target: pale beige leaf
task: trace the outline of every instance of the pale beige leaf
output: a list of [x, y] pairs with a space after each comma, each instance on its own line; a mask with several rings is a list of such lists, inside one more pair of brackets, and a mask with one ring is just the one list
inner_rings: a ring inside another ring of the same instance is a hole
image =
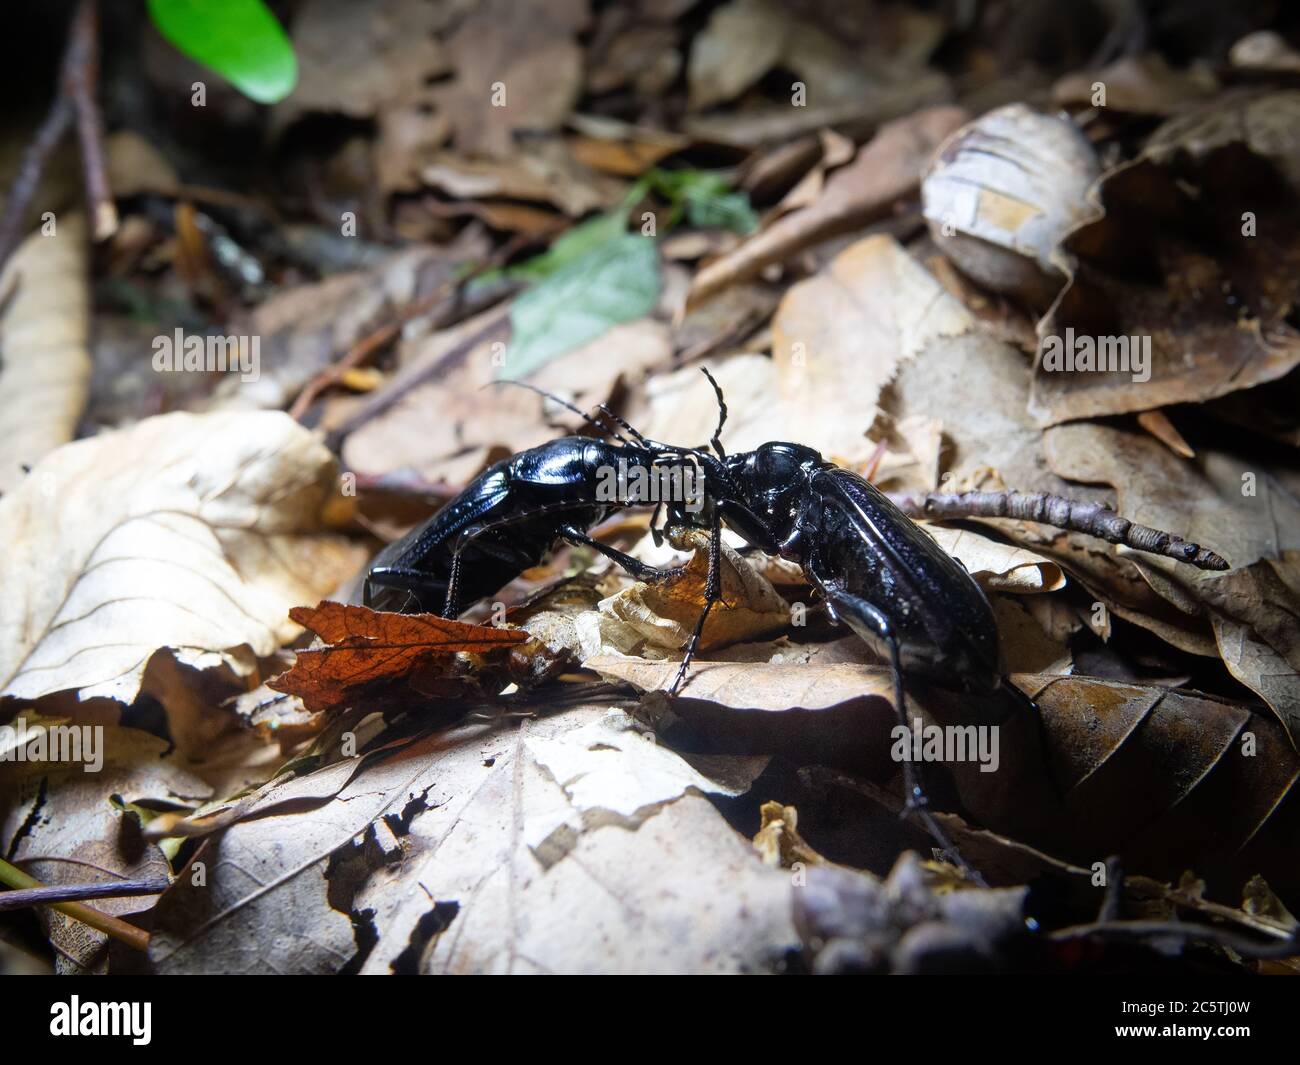
[[[742, 791], [764, 760], [748, 758], [717, 759], [739, 772], [737, 783], [719, 784], [718, 766], [690, 768], [681, 757], [639, 734], [622, 712], [589, 705], [523, 725], [516, 736], [499, 735], [443, 753], [430, 791], [400, 844], [408, 859], [377, 870], [352, 904], [355, 911], [370, 911], [381, 940], [361, 971], [385, 973], [404, 966], [426, 972], [725, 972], [769, 970], [791, 938], [789, 875], [769, 868], [700, 793]], [[437, 903], [454, 913], [444, 935], [424, 930]]]
[[1021, 547], [1003, 543], [969, 530], [926, 524], [923, 528], [950, 554], [957, 558], [983, 587], [991, 590], [1022, 594], [1056, 591], [1066, 585], [1065, 577], [1059, 565], [1051, 560]]
[[24, 480], [24, 466], [32, 466], [51, 450], [72, 438], [88, 394], [91, 360], [88, 345], [89, 315], [85, 222], [79, 213], [59, 217], [55, 235], [33, 234], [21, 245], [0, 274], [0, 298], [13, 293], [0, 321], [0, 492], [8, 493]]
[[852, 244], [816, 276], [790, 288], [773, 321], [773, 352], [789, 437], [823, 452], [827, 457], [847, 463], [865, 462], [874, 447], [864, 436], [874, 418], [881, 392], [904, 364], [929, 345], [958, 336], [970, 329], [970, 320], [958, 302], [947, 295], [930, 274], [889, 237], [873, 236]]
[[180, 662], [202, 669], [224, 663], [243, 676], [252, 669], [251, 656], [268, 656], [299, 631], [286, 615], [291, 606], [325, 597], [362, 562], [358, 549], [321, 530], [321, 514], [338, 489], [335, 458], [307, 431], [280, 412], [253, 413], [171, 414], [145, 420], [134, 427], [65, 445], [42, 461], [19, 488], [0, 499], [0, 537], [8, 546], [2, 562], [6, 607], [0, 626], [0, 681], [6, 694], [29, 699], [67, 690], [129, 702], [137, 695], [147, 662], [156, 651], [169, 647]]

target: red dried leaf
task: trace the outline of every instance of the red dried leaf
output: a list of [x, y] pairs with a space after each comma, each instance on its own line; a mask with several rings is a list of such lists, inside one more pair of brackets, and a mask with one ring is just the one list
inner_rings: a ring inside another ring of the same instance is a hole
[[455, 653], [489, 654], [523, 642], [529, 638], [525, 631], [469, 624], [429, 614], [407, 615], [379, 611], [325, 600], [317, 608], [297, 607], [290, 611], [292, 619], [320, 636], [330, 646], [299, 651], [293, 668], [268, 683], [275, 690], [296, 695], [313, 711], [333, 708], [354, 699], [359, 690], [379, 683], [399, 680], [417, 672], [424, 678], [451, 667]]

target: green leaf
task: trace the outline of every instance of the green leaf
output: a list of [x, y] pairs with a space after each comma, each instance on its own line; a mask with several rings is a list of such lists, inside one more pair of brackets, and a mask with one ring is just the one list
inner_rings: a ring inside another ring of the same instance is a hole
[[758, 219], [744, 192], [708, 192], [688, 189], [686, 195], [687, 218], [692, 225], [698, 227], [722, 227], [746, 236], [757, 229]]
[[277, 19], [261, 0], [148, 0], [149, 13], [159, 32], [182, 53], [225, 77], [238, 89], [256, 102], [268, 104], [281, 100], [291, 92], [297, 80], [297, 62], [291, 43]]
[[539, 281], [552, 275], [569, 263], [623, 234], [626, 227], [625, 212], [614, 212], [596, 216], [571, 228], [555, 240], [547, 250], [506, 271], [507, 275], [524, 280]]
[[653, 241], [637, 234], [617, 233], [571, 257], [531, 289], [517, 297], [511, 311], [512, 336], [502, 377], [523, 378], [549, 361], [604, 334], [613, 326], [650, 314], [659, 299], [660, 285], [658, 255]]
[[690, 169], [668, 171], [655, 169], [649, 176], [650, 185], [670, 202], [670, 216], [675, 217], [684, 208], [689, 222], [696, 227], [719, 226], [745, 235], [757, 229], [758, 219], [745, 193], [731, 190], [727, 179], [719, 173]]

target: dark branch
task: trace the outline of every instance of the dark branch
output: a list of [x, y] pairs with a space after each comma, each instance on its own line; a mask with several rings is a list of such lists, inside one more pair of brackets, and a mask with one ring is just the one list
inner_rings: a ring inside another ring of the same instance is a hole
[[164, 877], [144, 879], [50, 886], [0, 891], [0, 911], [12, 910], [37, 905], [47, 905], [91, 899], [129, 897], [159, 894], [167, 889], [169, 882]]
[[1131, 522], [1103, 504], [1083, 502], [1045, 493], [995, 492], [967, 492], [963, 493], [933, 493], [917, 496], [894, 497], [894, 501], [911, 517], [933, 519], [989, 517], [1031, 521], [1070, 531], [1080, 532], [1143, 552], [1165, 556], [1207, 570], [1227, 570], [1230, 563], [1214, 552], [1167, 532]]
[[60, 70], [55, 99], [22, 160], [0, 218], [0, 268], [9, 258], [23, 238], [28, 215], [47, 163], [75, 119], [81, 146], [83, 177], [89, 205], [93, 238], [99, 240], [111, 235], [117, 227], [117, 214], [108, 185], [102, 139], [102, 126], [95, 92], [99, 68], [97, 0], [81, 0], [71, 27]]

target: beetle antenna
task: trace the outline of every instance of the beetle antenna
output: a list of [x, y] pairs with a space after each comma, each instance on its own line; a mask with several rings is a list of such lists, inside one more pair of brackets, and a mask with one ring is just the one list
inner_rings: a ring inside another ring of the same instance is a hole
[[605, 403], [599, 403], [597, 408], [620, 425], [636, 442], [645, 447], [649, 447], [653, 444], [624, 419], [615, 413]]
[[701, 370], [710, 383], [716, 395], [719, 407], [719, 419], [715, 431], [711, 440], [711, 444], [720, 459], [726, 460], [726, 455], [720, 440], [720, 434], [727, 419], [728, 410], [721, 387], [714, 377], [706, 367], [701, 367]]
[[[482, 387], [501, 385], [512, 385], [526, 389], [554, 402], [580, 417], [587, 423], [600, 431], [609, 433], [621, 443], [631, 446], [632, 441], [623, 436], [614, 425], [601, 423], [574, 405], [555, 394], [526, 382], [509, 379], [490, 381]], [[597, 409], [628, 431], [636, 441], [645, 446], [645, 438], [620, 417], [616, 415], [604, 404], [598, 404]]]

